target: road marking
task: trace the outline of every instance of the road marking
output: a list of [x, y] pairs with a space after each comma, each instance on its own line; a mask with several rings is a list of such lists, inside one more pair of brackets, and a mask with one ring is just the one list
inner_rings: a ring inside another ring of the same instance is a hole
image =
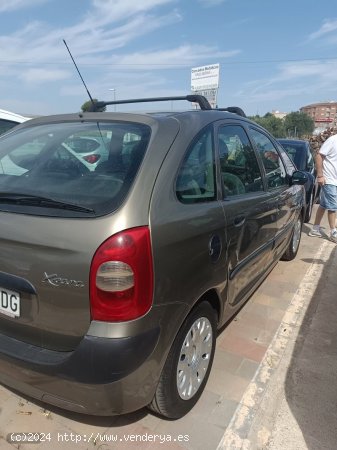
[[269, 382], [280, 362], [284, 354], [288, 342], [295, 330], [298, 331], [317, 286], [325, 265], [335, 247], [331, 242], [324, 240], [315, 255], [315, 260], [308, 269], [301, 283], [284, 315], [281, 323], [258, 368], [251, 382], [247, 388], [216, 450], [247, 450], [251, 448], [250, 443], [247, 437], [252, 424], [266, 391]]

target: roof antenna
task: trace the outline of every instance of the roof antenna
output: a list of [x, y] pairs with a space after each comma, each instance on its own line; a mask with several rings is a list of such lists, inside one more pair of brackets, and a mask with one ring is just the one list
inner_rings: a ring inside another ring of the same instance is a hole
[[65, 40], [63, 38], [63, 41], [67, 49], [72, 60], [79, 75], [86, 90], [92, 104], [92, 111], [95, 111], [96, 109], [95, 103], [88, 89], [80, 72], [73, 57], [67, 44]]

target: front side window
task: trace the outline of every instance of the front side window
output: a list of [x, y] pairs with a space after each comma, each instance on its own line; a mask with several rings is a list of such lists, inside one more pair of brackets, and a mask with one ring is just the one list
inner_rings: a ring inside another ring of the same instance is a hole
[[263, 187], [262, 178], [255, 152], [250, 143], [246, 133], [242, 127], [235, 125], [230, 125], [219, 128], [218, 135], [218, 147], [220, 159], [221, 174], [224, 191], [225, 196], [231, 196], [240, 195], [251, 192], [263, 191]]
[[[49, 215], [64, 215], [68, 216], [82, 214], [102, 215], [117, 209], [125, 197], [134, 179], [143, 157], [150, 138], [150, 128], [142, 124], [125, 122], [105, 123], [87, 122], [89, 123], [63, 123], [38, 125], [20, 130], [2, 137], [0, 148], [0, 210], [10, 206], [11, 211]], [[34, 211], [22, 210], [34, 206]]]
[[183, 203], [196, 203], [212, 201], [216, 198], [215, 169], [214, 144], [213, 133], [211, 127], [201, 132], [193, 142], [186, 154], [177, 176], [176, 187], [176, 194], [179, 200]]
[[260, 155], [266, 174], [268, 186], [269, 189], [277, 188], [277, 187], [288, 184], [287, 174], [283, 163], [276, 148], [270, 139], [263, 133], [257, 130], [252, 128], [251, 133], [252, 138]]

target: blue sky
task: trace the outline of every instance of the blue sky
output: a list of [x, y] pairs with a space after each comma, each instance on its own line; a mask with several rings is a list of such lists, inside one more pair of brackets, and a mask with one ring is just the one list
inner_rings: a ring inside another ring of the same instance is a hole
[[282, 0], [30, 0], [0, 0], [0, 108], [28, 115], [50, 114], [79, 111], [87, 95], [63, 43], [65, 39], [93, 97], [106, 100], [133, 98], [151, 96], [184, 95], [190, 93], [191, 67], [220, 63], [220, 83], [218, 102], [220, 107], [237, 105], [244, 109], [248, 115], [261, 114], [274, 110], [285, 112], [296, 111], [302, 106], [315, 102], [337, 100], [337, 15], [336, 0]]

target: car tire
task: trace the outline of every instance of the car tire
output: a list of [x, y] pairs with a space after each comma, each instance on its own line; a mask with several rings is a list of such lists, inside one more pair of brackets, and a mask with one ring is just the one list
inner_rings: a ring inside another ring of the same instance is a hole
[[307, 223], [310, 221], [312, 213], [314, 201], [314, 190], [312, 190], [310, 194], [309, 200], [306, 211], [304, 222]]
[[216, 312], [209, 303], [205, 301], [196, 306], [190, 313], [181, 327], [173, 343], [167, 358], [158, 383], [155, 395], [151, 403], [148, 407], [156, 413], [167, 418], [177, 419], [183, 416], [192, 409], [200, 397], [206, 384], [211, 368], [214, 356], [216, 342], [217, 316]]
[[299, 248], [301, 237], [302, 225], [303, 221], [301, 216], [299, 216], [296, 220], [293, 228], [291, 238], [287, 248], [285, 252], [281, 258], [281, 260], [289, 261], [293, 260], [296, 256]]

